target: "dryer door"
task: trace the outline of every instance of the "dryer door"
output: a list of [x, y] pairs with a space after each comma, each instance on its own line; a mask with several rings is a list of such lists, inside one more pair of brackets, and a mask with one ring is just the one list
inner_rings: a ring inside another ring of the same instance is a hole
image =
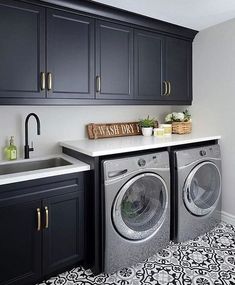
[[213, 211], [216, 207], [220, 197], [221, 191], [221, 176], [220, 171], [217, 166], [213, 163], [208, 161], [209, 162], [203, 162], [198, 165], [191, 171], [186, 180], [183, 193], [183, 199], [186, 206], [189, 211], [193, 214], [199, 216], [203, 216]]
[[156, 232], [162, 224], [165, 218], [168, 207], [168, 192], [167, 187], [163, 179], [159, 175], [152, 173], [144, 173], [136, 176], [129, 180], [120, 190], [113, 204], [112, 216], [114, 225], [117, 231], [124, 237], [131, 240], [138, 240], [145, 239]]

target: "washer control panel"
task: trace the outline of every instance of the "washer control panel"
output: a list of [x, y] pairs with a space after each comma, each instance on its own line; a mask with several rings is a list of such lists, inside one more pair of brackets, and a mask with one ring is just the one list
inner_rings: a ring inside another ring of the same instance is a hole
[[114, 159], [107, 160], [102, 162], [103, 166], [104, 176], [104, 181], [112, 181], [120, 179], [124, 179], [122, 178], [133, 173], [147, 171], [154, 171], [162, 169], [167, 170], [169, 169], [169, 155], [167, 151], [163, 151], [161, 152], [152, 153], [148, 154], [145, 154], [137, 156], [132, 156]]

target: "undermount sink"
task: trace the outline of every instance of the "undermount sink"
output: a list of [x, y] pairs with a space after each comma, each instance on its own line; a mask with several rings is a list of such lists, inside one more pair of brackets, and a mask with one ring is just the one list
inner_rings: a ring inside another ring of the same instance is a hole
[[57, 167], [71, 165], [73, 164], [64, 159], [60, 157], [53, 157], [55, 158], [51, 158], [42, 160], [33, 161], [27, 160], [20, 162], [13, 162], [1, 165], [0, 166], [0, 175], [4, 175], [17, 173], [30, 171]]

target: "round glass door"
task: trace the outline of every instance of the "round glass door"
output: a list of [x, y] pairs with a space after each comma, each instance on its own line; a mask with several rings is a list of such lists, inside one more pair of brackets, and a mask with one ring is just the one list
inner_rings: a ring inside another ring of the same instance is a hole
[[191, 172], [188, 177], [186, 181], [183, 194], [184, 202], [188, 210], [192, 213], [198, 216], [202, 216], [209, 213], [215, 209], [219, 199], [221, 192], [221, 176], [220, 172], [218, 168], [214, 163], [210, 162], [203, 162], [195, 167]]
[[148, 237], [158, 230], [165, 218], [165, 213], [168, 206], [168, 196], [166, 184], [160, 176], [152, 173], [145, 173], [137, 176], [128, 181], [120, 190], [114, 202], [112, 216], [115, 227], [120, 234], [126, 238], [133, 240], [137, 240], [144, 239]]

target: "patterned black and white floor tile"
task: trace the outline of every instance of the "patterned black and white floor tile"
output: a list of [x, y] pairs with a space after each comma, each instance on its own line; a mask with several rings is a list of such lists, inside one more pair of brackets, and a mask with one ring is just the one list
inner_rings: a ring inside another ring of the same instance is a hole
[[231, 285], [235, 285], [235, 227], [222, 223], [210, 232], [192, 241], [176, 244], [171, 243], [168, 247], [145, 261], [144, 263], [140, 263], [135, 266], [129, 268], [125, 268], [114, 274], [109, 275], [105, 274], [94, 276], [90, 270], [85, 270], [81, 267], [75, 268], [41, 283], [40, 285], [107, 285], [109, 284], [114, 285], [179, 285], [183, 284], [204, 285], [220, 285], [224, 284]]

